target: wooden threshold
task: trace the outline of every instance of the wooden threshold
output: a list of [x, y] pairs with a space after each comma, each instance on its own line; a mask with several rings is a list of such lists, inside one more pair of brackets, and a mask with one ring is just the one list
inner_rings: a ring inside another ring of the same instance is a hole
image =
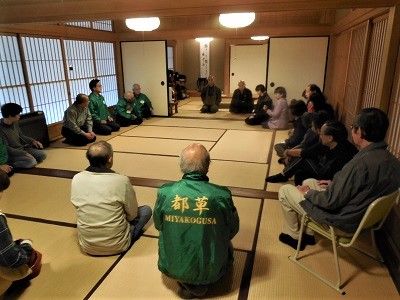
[[[255, 189], [234, 187], [227, 187], [231, 192], [233, 196], [239, 197], [259, 199], [270, 199], [274, 200], [278, 199], [278, 192], [270, 192], [263, 190], [259, 189]], [[18, 171], [18, 173], [34, 175], [43, 176], [63, 178], [72, 179], [75, 174], [80, 173], [77, 171], [64, 170], [45, 168], [32, 168]], [[173, 182], [174, 181], [166, 180], [145, 178], [135, 177], [128, 177], [132, 185], [137, 186], [150, 187], [154, 188], [158, 188], [167, 183]]]

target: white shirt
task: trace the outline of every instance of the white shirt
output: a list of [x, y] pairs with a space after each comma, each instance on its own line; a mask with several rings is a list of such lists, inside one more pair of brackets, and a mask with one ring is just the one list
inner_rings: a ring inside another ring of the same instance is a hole
[[79, 244], [86, 253], [93, 255], [110, 255], [119, 253], [127, 250], [131, 242], [130, 226], [129, 221], [131, 221], [137, 216], [138, 206], [135, 193], [127, 176], [115, 173], [101, 173], [84, 171], [77, 174], [73, 177], [71, 191], [71, 201], [77, 209], [77, 218], [78, 236]]

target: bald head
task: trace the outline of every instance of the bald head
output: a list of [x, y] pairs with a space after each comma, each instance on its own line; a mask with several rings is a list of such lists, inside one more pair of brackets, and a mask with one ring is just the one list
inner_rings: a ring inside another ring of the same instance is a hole
[[210, 161], [210, 156], [208, 150], [204, 146], [200, 144], [194, 143], [185, 148], [182, 152], [180, 158], [180, 168], [183, 174], [194, 172], [198, 172], [203, 174], [207, 174], [208, 172]]
[[86, 153], [86, 156], [89, 161], [90, 165], [90, 166], [95, 167], [105, 168], [110, 168], [112, 167], [112, 163], [113, 151], [112, 147], [108, 142], [104, 141], [100, 141], [93, 144], [89, 147]]
[[214, 86], [214, 77], [211, 75], [209, 75], [208, 80], [208, 84], [210, 87]]
[[124, 93], [124, 97], [127, 102], [132, 102], [134, 97], [134, 95], [132, 91], [127, 91]]
[[246, 85], [245, 81], [241, 80], [238, 82], [238, 87], [241, 92], [243, 91]]

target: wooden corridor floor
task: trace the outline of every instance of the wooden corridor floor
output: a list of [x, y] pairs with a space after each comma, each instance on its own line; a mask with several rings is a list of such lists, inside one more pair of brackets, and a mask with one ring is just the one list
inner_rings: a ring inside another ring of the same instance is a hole
[[[218, 116], [207, 115], [189, 116], [200, 103], [198, 99], [189, 99], [180, 105], [178, 114], [171, 118], [153, 118], [138, 126], [132, 126], [110, 136], [101, 138], [109, 141], [115, 150], [113, 170], [130, 177], [138, 198], [139, 205], [144, 204], [154, 207], [157, 189], [163, 183], [180, 179], [179, 162], [180, 151], [189, 144], [195, 142], [202, 143], [210, 152], [212, 161], [209, 174], [211, 182], [227, 186], [231, 189], [240, 219], [240, 229], [233, 241], [235, 252], [234, 268], [221, 282], [211, 288], [207, 298], [226, 299], [342, 299], [341, 295], [295, 265], [287, 257], [294, 251], [277, 240], [283, 223], [277, 194], [280, 184], [272, 184], [265, 187], [264, 181], [265, 175], [278, 173], [281, 167], [277, 162], [276, 154], [272, 151], [274, 143], [285, 139], [286, 131], [267, 131], [258, 126], [248, 127], [238, 116], [230, 117], [228, 112], [222, 111]], [[20, 293], [15, 292], [8, 295], [4, 299], [178, 299], [176, 282], [162, 275], [157, 269], [158, 249], [157, 243], [158, 233], [151, 221], [147, 226], [145, 233], [126, 253], [109, 257], [91, 257], [81, 252], [77, 242], [75, 209], [70, 202], [70, 185], [72, 176], [88, 166], [85, 156], [86, 147], [71, 147], [58, 141], [46, 149], [48, 158], [34, 169], [13, 175], [10, 188], [4, 192], [0, 207], [7, 217], [14, 238], [31, 238], [36, 248], [43, 253], [43, 265], [41, 275], [32, 281], [30, 287]], [[387, 270], [384, 266], [350, 249], [339, 249], [347, 299], [394, 299], [399, 296]], [[306, 260], [317, 269], [323, 269], [329, 275], [333, 269], [328, 242], [321, 239], [316, 246], [308, 247], [304, 252]]]

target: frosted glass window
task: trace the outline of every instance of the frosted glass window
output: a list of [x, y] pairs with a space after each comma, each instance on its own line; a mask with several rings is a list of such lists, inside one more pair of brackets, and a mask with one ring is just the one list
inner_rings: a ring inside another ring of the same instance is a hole
[[61, 121], [63, 117], [63, 113], [69, 104], [61, 49], [61, 41], [58, 39], [43, 38], [27, 37], [22, 37], [23, 47], [26, 61], [28, 77], [30, 84], [34, 111], [44, 111], [47, 123], [49, 124]]
[[101, 80], [102, 84], [102, 93], [108, 106], [116, 105], [118, 98], [118, 92], [117, 87], [115, 66], [114, 45], [113, 43], [101, 42], [94, 42], [95, 56], [96, 69], [97, 73], [97, 78]]
[[167, 64], [168, 69], [173, 70], [174, 68], [174, 62], [173, 51], [173, 47], [167, 47], [167, 62], [168, 66]]
[[91, 28], [91, 22], [87, 21], [83, 22], [67, 22], [66, 25], [78, 27], [89, 28]]
[[69, 22], [65, 23], [66, 25], [71, 26], [86, 28], [92, 28], [97, 30], [108, 31], [113, 31], [112, 25], [112, 21], [110, 20], [101, 20], [97, 21], [90, 22], [90, 21], [73, 22]]
[[64, 42], [66, 55], [67, 67], [71, 96], [73, 102], [79, 93], [90, 94], [89, 83], [95, 76], [94, 65], [93, 53], [92, 48], [92, 42], [88, 41], [66, 40]]
[[18, 103], [23, 109], [23, 113], [26, 113], [30, 111], [28, 98], [22, 69], [22, 65], [18, 45], [17, 36], [0, 35], [0, 105], [7, 103]]
[[106, 31], [113, 31], [112, 26], [112, 21], [110, 20], [103, 20], [101, 21], [96, 21], [92, 22], [92, 25], [93, 29], [101, 30]]

